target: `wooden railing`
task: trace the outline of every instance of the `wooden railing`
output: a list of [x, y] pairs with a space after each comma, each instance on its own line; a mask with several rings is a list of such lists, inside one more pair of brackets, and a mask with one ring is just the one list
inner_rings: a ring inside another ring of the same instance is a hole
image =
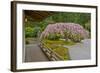
[[54, 61], [64, 60], [60, 55], [55, 52], [50, 48], [47, 46], [46, 45], [44, 42], [41, 42], [40, 45], [39, 45], [42, 50], [48, 58], [49, 60]]

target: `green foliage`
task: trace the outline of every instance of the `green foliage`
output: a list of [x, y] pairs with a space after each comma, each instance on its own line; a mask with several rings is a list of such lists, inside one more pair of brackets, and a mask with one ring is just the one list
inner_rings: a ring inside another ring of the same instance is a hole
[[29, 27], [26, 27], [25, 30], [25, 35], [26, 39], [28, 37], [33, 37], [33, 28]]
[[64, 31], [64, 37], [66, 40], [67, 41], [68, 41], [71, 35], [71, 32], [67, 30], [68, 31]]
[[34, 22], [32, 21], [27, 21], [26, 23], [25, 21], [25, 26], [28, 27], [34, 27]]
[[46, 21], [42, 21], [38, 23], [38, 25], [41, 29], [42, 32], [46, 27], [48, 24]]
[[40, 27], [34, 27], [33, 30], [33, 37], [37, 37], [38, 36], [38, 32], [42, 30], [41, 29]]
[[72, 12], [74, 13], [70, 12], [58, 12], [60, 13], [55, 13], [55, 14], [47, 18], [46, 21], [48, 20], [49, 22], [49, 20], [53, 22], [70, 22], [82, 24], [86, 23], [89, 19], [90, 21], [90, 14], [88, 13], [76, 13]]
[[33, 27], [35, 28], [30, 27], [26, 27], [25, 30], [25, 35], [26, 39], [28, 37], [37, 37], [38, 32], [42, 30], [41, 29], [40, 27]]
[[83, 41], [83, 39], [82, 35], [78, 34], [74, 34], [69, 31], [65, 31], [64, 36], [64, 37], [66, 40], [66, 41], [70, 40], [74, 42], [80, 42], [82, 39]]
[[70, 39], [75, 42], [79, 42], [83, 39], [81, 35], [79, 34], [73, 34], [75, 35], [71, 35]]
[[84, 26], [90, 33], [91, 31], [91, 24], [89, 20], [87, 23], [86, 22]]
[[51, 40], [60, 40], [58, 39], [62, 36], [59, 34], [54, 33], [56, 34], [49, 34], [48, 39]]

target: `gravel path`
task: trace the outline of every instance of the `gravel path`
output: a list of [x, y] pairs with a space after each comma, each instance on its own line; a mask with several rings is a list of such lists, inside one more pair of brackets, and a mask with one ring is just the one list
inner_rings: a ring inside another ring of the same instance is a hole
[[86, 39], [84, 40], [80, 43], [75, 44], [77, 45], [69, 46], [63, 46], [69, 48], [69, 53], [71, 60], [81, 60], [90, 59], [91, 57], [91, 40], [90, 39]]

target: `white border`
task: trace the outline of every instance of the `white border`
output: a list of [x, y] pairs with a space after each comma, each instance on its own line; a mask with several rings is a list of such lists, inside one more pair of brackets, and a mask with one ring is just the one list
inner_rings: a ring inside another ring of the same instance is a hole
[[[96, 57], [95, 59], [96, 48], [95, 50], [96, 44], [95, 45], [96, 35], [95, 37], [96, 30], [95, 32], [96, 28], [95, 30], [96, 24], [96, 19], [95, 21], [96, 15], [95, 17], [96, 9], [92, 8], [87, 8], [73, 7], [69, 7], [65, 6], [67, 7], [60, 6], [62, 7], [57, 6], [41, 5], [37, 5], [31, 4], [33, 5], [29, 4], [31, 5], [25, 4], [17, 4], [17, 69], [30, 69], [34, 68], [32, 69], [39, 68], [46, 68], [57, 67], [61, 67], [76, 66], [89, 65], [93, 65], [97, 64], [95, 63]], [[22, 31], [22, 21], [23, 23], [22, 14], [22, 10], [39, 10], [44, 11], [42, 10], [47, 11], [54, 11], [69, 12], [78, 12], [87, 13], [91, 13], [91, 29], [92, 27], [91, 32], [92, 32], [91, 35], [91, 60], [81, 60], [69, 61], [65, 61], [49, 62], [39, 62], [27, 63], [23, 63], [22, 60], [22, 50], [23, 52], [22, 46], [23, 48], [22, 43], [23, 45], [22, 40], [23, 39], [22, 36], [23, 32]]]

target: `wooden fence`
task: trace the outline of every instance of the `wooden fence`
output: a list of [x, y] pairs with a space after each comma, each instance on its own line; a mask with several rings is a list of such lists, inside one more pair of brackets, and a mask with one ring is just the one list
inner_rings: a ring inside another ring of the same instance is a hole
[[39, 45], [42, 50], [43, 51], [50, 61], [55, 61], [64, 60], [60, 55], [55, 52], [50, 48], [47, 46], [46, 45], [44, 42], [41, 42], [40, 45]]

